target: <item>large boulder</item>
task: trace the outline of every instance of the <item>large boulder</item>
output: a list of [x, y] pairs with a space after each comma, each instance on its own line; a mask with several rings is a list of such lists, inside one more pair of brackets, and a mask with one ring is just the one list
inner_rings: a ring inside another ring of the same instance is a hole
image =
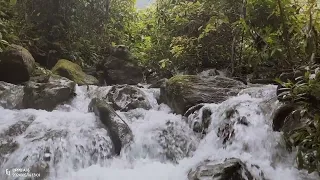
[[99, 68], [103, 70], [104, 74], [104, 77], [106, 84], [110, 85], [117, 84], [124, 84], [135, 85], [142, 82], [144, 78], [143, 77], [142, 68], [129, 61], [126, 61], [122, 59], [120, 59], [116, 57], [110, 56], [102, 65], [98, 68], [97, 69], [99, 72]]
[[57, 105], [69, 100], [74, 96], [75, 86], [76, 84], [72, 81], [69, 80], [65, 78], [54, 75], [50, 76], [48, 76], [41, 80], [41, 82], [35, 82], [31, 81], [27, 83], [26, 84], [24, 88], [23, 107], [26, 108], [41, 109], [49, 111], [53, 110]]
[[202, 103], [220, 103], [226, 100], [231, 96], [237, 95], [240, 90], [246, 87], [242, 82], [231, 79], [226, 77], [218, 76], [208, 77], [204, 78], [200, 76], [192, 75], [179, 75], [171, 78], [167, 81], [165, 86], [161, 88], [161, 95], [160, 100], [168, 105], [173, 109], [176, 113], [181, 114], [185, 113], [189, 108], [195, 105]]
[[[311, 118], [307, 116], [303, 116], [304, 109], [301, 107], [295, 105], [289, 104], [284, 104], [278, 108], [274, 113], [272, 116], [273, 120], [273, 126], [272, 126], [274, 131], [281, 131], [286, 133], [286, 134], [298, 129], [306, 126]], [[313, 114], [312, 112], [309, 114]]]
[[10, 45], [5, 51], [0, 54], [0, 81], [3, 81], [8, 82], [14, 84], [19, 84], [25, 82], [29, 80], [31, 75], [34, 70], [35, 66], [35, 61], [34, 59], [28, 50], [20, 46], [16, 45]]
[[147, 110], [151, 109], [151, 106], [149, 101], [146, 95], [143, 91], [136, 87], [127, 85], [116, 85], [111, 88], [107, 95], [108, 100], [112, 103], [113, 108], [116, 110], [127, 111], [138, 108], [142, 108]]
[[99, 83], [99, 81], [93, 76], [85, 74], [80, 66], [70, 61], [63, 59], [62, 59], [57, 62], [57, 63], [52, 69], [52, 71], [53, 73], [69, 79], [80, 85], [98, 85]]
[[17, 85], [12, 84], [1, 81], [0, 82], [0, 106], [4, 108], [11, 109], [21, 109], [23, 106], [22, 101], [24, 93], [23, 86]]
[[206, 161], [200, 163], [196, 168], [189, 171], [188, 175], [188, 179], [191, 180], [253, 180], [255, 179], [251, 173], [249, 171], [247, 167], [241, 160], [234, 158], [230, 158], [221, 163], [217, 163], [213, 161], [208, 160], [204, 160]]
[[118, 116], [112, 107], [104, 101], [100, 99], [96, 98], [94, 98], [90, 103], [88, 108], [89, 112], [94, 112], [96, 116], [100, 117], [100, 121], [104, 124], [113, 143], [114, 150], [115, 154], [120, 155], [121, 149], [125, 146], [129, 144], [133, 139], [133, 135], [131, 130], [124, 120], [123, 120], [119, 117]]

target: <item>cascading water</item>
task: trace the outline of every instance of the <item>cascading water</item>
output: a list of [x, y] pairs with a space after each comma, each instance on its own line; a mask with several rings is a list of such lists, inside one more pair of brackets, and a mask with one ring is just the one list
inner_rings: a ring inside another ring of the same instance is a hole
[[[270, 117], [272, 112], [277, 105], [274, 86], [267, 86], [247, 89], [243, 91], [236, 97], [232, 97], [228, 100], [220, 104], [205, 104], [203, 108], [211, 109], [211, 122], [206, 135], [201, 139], [199, 135], [194, 133], [190, 125], [201, 118], [202, 113], [189, 115], [188, 123], [179, 115], [173, 114], [168, 106], [163, 104], [158, 105], [155, 97], [159, 96], [159, 89], [141, 89], [146, 93], [152, 106], [152, 110], [136, 109], [126, 112], [117, 112], [129, 125], [134, 135], [134, 142], [127, 148], [122, 149], [121, 155], [117, 157], [112, 156], [112, 144], [107, 132], [93, 113], [88, 113], [88, 104], [93, 97], [105, 97], [110, 87], [105, 87], [85, 86], [76, 88], [77, 96], [69, 103], [61, 105], [51, 112], [30, 109], [22, 110], [8, 110], [0, 107], [0, 166], [1, 172], [0, 179], [15, 179], [4, 172], [6, 169], [19, 168], [29, 169], [34, 173], [39, 173], [47, 179], [68, 180], [136, 180], [188, 180], [188, 171], [196, 166], [199, 162], [209, 159], [221, 162], [225, 159], [234, 157], [240, 159], [248, 164], [259, 166], [266, 179], [275, 180], [295, 180], [316, 179], [320, 178], [294, 169], [294, 154], [289, 154], [285, 151], [281, 141], [281, 134], [272, 131]], [[217, 135], [218, 127], [223, 123], [226, 109], [236, 109], [240, 117], [245, 116], [250, 126], [244, 126], [240, 124], [234, 124], [234, 136], [231, 144], [225, 146]], [[259, 180], [259, 172], [249, 168]]]

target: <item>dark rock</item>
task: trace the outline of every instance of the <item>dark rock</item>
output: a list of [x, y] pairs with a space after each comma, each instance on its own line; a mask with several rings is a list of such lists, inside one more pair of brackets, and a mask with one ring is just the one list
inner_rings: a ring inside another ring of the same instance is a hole
[[218, 129], [217, 136], [222, 140], [222, 144], [227, 145], [227, 144], [231, 144], [233, 139], [235, 135], [234, 125], [237, 124], [243, 125], [245, 126], [249, 126], [250, 124], [245, 116], [240, 116], [238, 111], [236, 109], [232, 108], [225, 110], [225, 117], [221, 124], [220, 124]]
[[149, 101], [144, 92], [138, 88], [133, 86], [125, 85], [116, 85], [111, 88], [107, 95], [108, 100], [112, 103], [113, 108], [116, 110], [126, 111], [138, 108], [142, 108], [147, 110], [151, 109], [151, 106]]
[[165, 78], [163, 79], [161, 79], [150, 85], [148, 88], [162, 88], [160, 87], [164, 86], [164, 84], [169, 80]]
[[110, 85], [119, 84], [124, 84], [135, 85], [139, 83], [143, 82], [143, 76], [142, 69], [136, 65], [131, 62], [111, 56], [110, 56], [102, 66], [100, 69], [102, 68], [102, 69], [104, 73], [104, 78], [106, 82], [106, 84]]
[[307, 124], [309, 120], [307, 116], [303, 116], [303, 111], [304, 111], [302, 107], [300, 107], [293, 105], [289, 104], [285, 104], [283, 105], [275, 111], [273, 118], [273, 130], [276, 131], [281, 131], [287, 133], [288, 133], [299, 128], [303, 127]]
[[247, 126], [249, 125], [249, 123], [246, 117], [244, 116], [243, 115], [240, 119], [239, 117], [237, 123], [240, 124]]
[[94, 112], [96, 116], [100, 117], [100, 121], [104, 124], [113, 143], [114, 147], [115, 154], [120, 155], [121, 149], [125, 146], [129, 144], [133, 139], [133, 135], [131, 130], [127, 124], [121, 119], [118, 119], [117, 115], [113, 108], [110, 105], [103, 101], [97, 98], [94, 98], [90, 103], [88, 108], [90, 112]]
[[291, 104], [285, 104], [276, 110], [273, 116], [273, 124], [272, 126], [274, 131], [280, 131], [284, 124], [286, 118], [295, 110], [296, 106], [295, 106]]
[[203, 132], [206, 132], [209, 127], [209, 126], [211, 123], [211, 117], [212, 113], [210, 109], [206, 108], [205, 107], [202, 111], [202, 122]]
[[250, 80], [250, 83], [255, 84], [272, 84], [276, 85], [277, 83], [272, 79], [254, 79]]
[[127, 61], [129, 61], [131, 57], [131, 55], [128, 47], [124, 45], [118, 45], [112, 49], [111, 55], [117, 58]]
[[36, 173], [34, 174], [38, 175], [33, 178], [26, 178], [26, 180], [34, 180], [32, 179], [39, 180], [43, 180], [47, 178], [47, 177], [50, 173], [50, 168], [49, 163], [44, 161], [42, 161], [35, 163], [30, 169], [30, 173]]
[[34, 59], [28, 50], [20, 46], [16, 45], [10, 45], [5, 51], [0, 54], [0, 81], [3, 81], [14, 84], [19, 84], [25, 82], [29, 80], [31, 75], [34, 70], [35, 66], [35, 61]]
[[[188, 118], [193, 121], [193, 126], [192, 124], [193, 131], [197, 133], [201, 133], [204, 135], [206, 135], [208, 131], [208, 129], [211, 123], [211, 117], [212, 113], [210, 109], [206, 107], [205, 108], [201, 108], [205, 105], [198, 104], [200, 105], [194, 106], [194, 107], [189, 109], [186, 113]], [[190, 114], [192, 110], [193, 111], [192, 114]]]
[[165, 87], [160, 88], [161, 90], [160, 96], [161, 102], [165, 102], [170, 107], [178, 114], [183, 114], [191, 107], [197, 104], [204, 103], [220, 103], [226, 100], [231, 96], [237, 95], [240, 90], [246, 87], [242, 82], [238, 81], [228, 78], [219, 76], [209, 77], [203, 78], [198, 76], [192, 75], [181, 75], [179, 76], [175, 76], [167, 81]]
[[184, 115], [185, 117], [189, 117], [189, 115], [190, 115], [197, 112], [198, 111], [205, 105], [203, 104], [198, 104], [194, 106], [193, 106], [187, 110], [185, 114]]
[[52, 72], [56, 74], [69, 79], [80, 85], [98, 85], [99, 83], [99, 81], [93, 76], [85, 74], [80, 66], [70, 61], [63, 59], [62, 59], [57, 62], [57, 64], [52, 68]]
[[97, 77], [97, 72], [95, 67], [85, 67], [81, 69], [83, 70], [83, 72], [88, 75], [90, 75], [96, 77]]
[[235, 135], [233, 127], [233, 123], [229, 122], [225, 122], [227, 123], [224, 123], [224, 125], [218, 128], [217, 136], [221, 139], [222, 139], [222, 143], [225, 144], [228, 142], [231, 143], [231, 139], [234, 138]]
[[3, 164], [7, 159], [9, 154], [13, 153], [13, 152], [19, 148], [19, 146], [18, 142], [15, 141], [11, 138], [0, 138], [0, 164]]
[[75, 87], [75, 83], [65, 78], [53, 75], [48, 78], [46, 82], [38, 83], [29, 81], [24, 88], [23, 107], [26, 108], [41, 109], [50, 111], [54, 109], [57, 105], [69, 100], [74, 96]]
[[67, 53], [71, 52], [66, 49], [65, 49], [63, 44], [57, 41], [49, 41], [44, 37], [41, 36], [38, 40], [32, 42], [35, 44], [30, 45], [29, 48], [30, 52], [34, 58], [36, 62], [40, 64], [43, 67], [50, 69], [55, 65], [60, 58], [66, 56], [66, 51]]
[[212, 161], [206, 160], [198, 165], [195, 170], [190, 170], [188, 174], [188, 179], [191, 180], [254, 180], [253, 176], [249, 171], [246, 165], [240, 160], [235, 158], [230, 158], [232, 159], [227, 159], [222, 163], [216, 163]]
[[0, 106], [4, 107], [2, 108], [13, 109], [19, 109], [23, 108], [23, 103], [22, 101], [24, 94], [23, 86], [17, 85], [12, 84], [1, 81], [0, 82]]

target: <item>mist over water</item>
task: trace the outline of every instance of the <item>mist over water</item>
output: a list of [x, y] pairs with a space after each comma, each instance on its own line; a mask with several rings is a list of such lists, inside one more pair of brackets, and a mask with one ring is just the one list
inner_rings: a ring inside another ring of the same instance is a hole
[[[204, 108], [208, 108], [212, 111], [211, 122], [207, 135], [201, 139], [199, 134], [194, 133], [191, 127], [195, 121], [201, 119], [202, 113], [189, 116], [188, 122], [180, 115], [173, 114], [170, 108], [163, 104], [157, 104], [156, 98], [160, 93], [159, 89], [141, 89], [146, 93], [152, 106], [152, 110], [136, 109], [126, 112], [117, 112], [129, 125], [134, 135], [134, 141], [130, 146], [123, 149], [120, 156], [116, 157], [112, 156], [112, 144], [107, 132], [96, 116], [92, 113], [88, 113], [88, 105], [93, 97], [104, 97], [112, 87], [102, 87], [90, 86], [88, 91], [86, 86], [76, 88], [76, 96], [72, 101], [58, 107], [52, 112], [31, 109], [21, 110], [8, 110], [0, 107], [0, 135], [0, 144], [9, 146], [13, 151], [7, 150], [4, 156], [0, 156], [0, 170], [15, 168], [28, 168], [38, 170], [35, 165], [44, 161], [46, 154], [50, 153], [48, 173], [48, 179], [67, 180], [139, 180], [186, 180], [190, 169], [195, 168], [197, 164], [207, 159], [222, 162], [227, 158], [237, 157], [247, 164], [250, 171], [257, 177], [262, 170], [266, 179], [275, 180], [294, 180], [319, 179], [295, 168], [294, 155], [286, 152], [281, 138], [281, 133], [272, 131], [270, 118], [272, 113], [278, 105], [275, 86], [265, 86], [243, 90], [237, 97], [233, 97], [220, 104], [205, 104]], [[250, 125], [246, 126], [239, 124], [234, 125], [235, 136], [231, 144], [224, 146], [217, 134], [218, 128], [224, 120], [226, 110], [231, 108], [237, 110], [240, 116], [246, 117]], [[2, 172], [0, 178], [4, 180], [14, 179]], [[254, 166], [259, 166], [260, 170], [255, 169]]]

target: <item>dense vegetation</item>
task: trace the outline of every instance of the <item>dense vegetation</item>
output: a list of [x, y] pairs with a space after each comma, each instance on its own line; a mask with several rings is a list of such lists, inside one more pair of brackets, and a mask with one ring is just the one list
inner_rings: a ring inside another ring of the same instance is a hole
[[[229, 75], [240, 77], [249, 77], [255, 79], [274, 78], [285, 71], [320, 62], [320, 39], [318, 35], [320, 30], [319, 11], [316, 0], [157, 0], [153, 6], [139, 11], [134, 8], [135, 0], [0, 0], [0, 52], [10, 43], [21, 44], [30, 51], [38, 63], [48, 68], [52, 68], [60, 58], [69, 59], [83, 67], [92, 67], [110, 55], [112, 46], [123, 44], [129, 47], [134, 61], [143, 66], [154, 71], [160, 76], [171, 76], [178, 73], [194, 74], [208, 68], [224, 69]], [[295, 138], [292, 145], [299, 147], [299, 167], [320, 172], [320, 131], [318, 105], [312, 102], [320, 100], [319, 79], [316, 71], [316, 78], [310, 79], [307, 72], [303, 84], [283, 83], [289, 89], [287, 93], [292, 97], [290, 102], [299, 104], [306, 112], [313, 112], [308, 125], [300, 129], [297, 136], [296, 131], [291, 133]], [[311, 163], [302, 154], [316, 151]], [[307, 94], [314, 100], [297, 101], [301, 94]]]

